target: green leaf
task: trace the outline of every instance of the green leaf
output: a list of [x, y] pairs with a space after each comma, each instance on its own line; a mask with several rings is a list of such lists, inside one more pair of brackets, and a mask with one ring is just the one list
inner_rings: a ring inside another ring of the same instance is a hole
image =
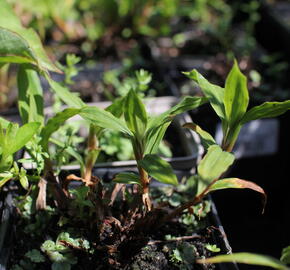
[[201, 127], [194, 123], [187, 123], [183, 125], [184, 128], [188, 128], [192, 130], [198, 134], [200, 136], [201, 140], [202, 143], [205, 148], [206, 149], [207, 149], [212, 145], [216, 145], [216, 142], [214, 138], [207, 132], [201, 128]]
[[128, 127], [138, 138], [142, 138], [144, 135], [147, 125], [148, 118], [147, 115], [145, 107], [141, 100], [137, 95], [134, 90], [130, 90], [127, 95], [124, 102], [124, 116]]
[[271, 267], [275, 269], [284, 270], [289, 270], [289, 268], [278, 260], [269, 256], [262, 255], [258, 254], [248, 253], [235, 253], [233, 254], [221, 255], [210, 258], [197, 260], [197, 262], [202, 264], [213, 263], [235, 262], [240, 263], [247, 264], [264, 266]]
[[116, 98], [111, 105], [106, 108], [105, 110], [109, 112], [116, 117], [119, 118], [122, 116], [123, 112], [124, 97], [120, 98]]
[[129, 184], [136, 184], [140, 185], [140, 181], [139, 176], [134, 173], [127, 172], [123, 172], [118, 174], [114, 177], [113, 181], [118, 183]]
[[199, 86], [205, 95], [208, 99], [211, 105], [221, 120], [223, 120], [227, 117], [225, 117], [224, 96], [224, 92], [225, 92], [224, 88], [220, 87], [216, 85], [212, 84], [205, 79], [196, 69], [193, 70], [189, 72], [183, 72], [186, 76], [195, 81]]
[[284, 113], [288, 110], [290, 109], [290, 100], [286, 100], [288, 101], [280, 102], [266, 102], [258, 106], [256, 106], [249, 110], [244, 116], [241, 121], [243, 125], [244, 124], [252, 120], [254, 120], [264, 118], [269, 118], [278, 116]]
[[[1, 12], [0, 23], [0, 27], [9, 31], [22, 38], [29, 46], [31, 53], [26, 54], [29, 52], [25, 49], [22, 53], [17, 61], [20, 63], [27, 63], [27, 60], [23, 62], [23, 54], [29, 56], [29, 60], [34, 59], [32, 63], [39, 67], [40, 69], [44, 70], [48, 70], [57, 72], [61, 72], [50, 60], [46, 54], [39, 38], [35, 31], [32, 29], [27, 29], [22, 26], [19, 17], [16, 16], [13, 11], [9, 4], [4, 0], [0, 0]], [[8, 62], [15, 59], [15, 57], [12, 53], [12, 58], [7, 57], [5, 60], [5, 55], [2, 60]], [[0, 38], [0, 46], [5, 46]], [[3, 50], [0, 54], [4, 53]]]
[[7, 173], [0, 173], [0, 188], [7, 182], [13, 178], [13, 174], [9, 172], [5, 172]]
[[27, 41], [22, 37], [16, 33], [13, 32], [7, 29], [0, 27], [0, 62], [9, 63], [32, 63], [37, 65], [37, 60]]
[[87, 105], [77, 96], [73, 93], [68, 90], [69, 89], [63, 86], [59, 83], [54, 81], [47, 75], [45, 76], [50, 85], [51, 88], [60, 99], [66, 104], [70, 107], [81, 108], [85, 106]]
[[181, 102], [176, 105], [167, 111], [157, 116], [149, 118], [147, 129], [145, 137], [146, 137], [145, 144], [146, 142], [145, 149], [145, 154], [152, 154], [156, 152], [161, 142], [168, 127], [172, 121], [175, 115], [180, 114], [192, 109], [196, 108], [204, 103], [208, 102], [206, 98], [196, 97], [184, 97]]
[[207, 244], [206, 243], [205, 248], [212, 252], [220, 252], [220, 248], [216, 247], [218, 246], [214, 244], [212, 246], [211, 244]]
[[121, 120], [112, 115], [111, 113], [97, 107], [86, 107], [82, 109], [81, 114], [80, 112], [81, 117], [95, 125], [103, 128], [107, 128], [112, 130], [119, 131], [126, 134], [130, 136], [133, 136], [132, 132], [129, 130], [124, 121]]
[[11, 138], [11, 144], [6, 153], [7, 155], [12, 154], [16, 152], [26, 145], [25, 144], [37, 133], [37, 132], [40, 126], [40, 123], [36, 122], [30, 122], [20, 127], [17, 131], [15, 137]]
[[31, 65], [20, 65], [17, 76], [18, 88], [18, 106], [21, 117], [23, 123], [34, 122], [32, 121], [43, 123], [44, 118], [43, 113], [43, 93], [39, 78], [36, 71], [32, 67]]
[[142, 160], [138, 161], [138, 163], [149, 175], [153, 177], [158, 181], [162, 183], [176, 185], [178, 184], [178, 181], [176, 175], [175, 175], [171, 166], [169, 163], [162, 159], [158, 156], [153, 154], [147, 154]]
[[236, 189], [250, 189], [254, 191], [258, 192], [262, 194], [264, 198], [264, 208], [266, 203], [267, 197], [263, 189], [255, 183], [237, 178], [227, 178], [219, 180], [212, 185], [209, 189], [207, 193], [218, 190], [233, 188]]
[[50, 138], [49, 141], [57, 145], [63, 149], [64, 149], [64, 151], [76, 159], [80, 165], [81, 169], [82, 172], [85, 166], [82, 156], [79, 153], [79, 152], [70, 146], [65, 145], [64, 143], [54, 138]]
[[19, 178], [20, 182], [22, 187], [27, 190], [29, 186], [29, 184], [28, 179], [26, 175], [20, 175]]
[[208, 148], [208, 151], [198, 166], [198, 174], [204, 182], [205, 182], [209, 184], [210, 183], [214, 180], [220, 177], [222, 173], [224, 173], [234, 161], [234, 155], [225, 151], [224, 151], [217, 145], [213, 145]]
[[245, 113], [246, 113], [249, 101], [249, 96], [247, 86], [247, 80], [245, 76], [240, 72], [237, 62], [235, 61], [233, 66], [226, 80], [225, 86], [224, 101], [225, 110], [226, 118], [227, 122], [230, 127], [235, 126], [241, 119]]
[[177, 104], [169, 110], [166, 112], [172, 116], [180, 114], [190, 110], [192, 110], [208, 102], [208, 99], [204, 97], [194, 97], [186, 96]]
[[146, 132], [145, 149], [144, 153], [147, 154], [155, 154], [158, 150], [160, 144], [164, 136], [167, 129], [171, 122], [172, 121], [169, 121], [159, 126], [153, 127]]
[[63, 123], [70, 118], [80, 113], [82, 109], [71, 108], [67, 108], [61, 112], [57, 113], [54, 117], [50, 118], [41, 132], [41, 138], [40, 145], [42, 146], [43, 150], [47, 152], [48, 150], [48, 143], [51, 135], [60, 128]]
[[39, 250], [33, 249], [29, 251], [25, 254], [25, 257], [29, 258], [32, 262], [38, 263], [43, 262], [45, 261], [45, 257], [41, 254]]
[[282, 255], [280, 259], [282, 262], [286, 264], [290, 264], [290, 246], [287, 247], [282, 250]]
[[10, 123], [9, 121], [1, 117], [0, 118], [0, 124], [2, 128], [6, 129]]

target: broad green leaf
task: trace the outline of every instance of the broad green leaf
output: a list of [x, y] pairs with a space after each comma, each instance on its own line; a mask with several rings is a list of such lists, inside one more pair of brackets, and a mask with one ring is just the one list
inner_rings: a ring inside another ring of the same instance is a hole
[[1, 173], [0, 171], [0, 188], [6, 183], [13, 178], [13, 174], [9, 172]]
[[114, 177], [113, 181], [118, 183], [129, 184], [136, 184], [140, 185], [140, 180], [139, 176], [134, 173], [127, 172], [123, 172], [118, 174]]
[[6, 129], [8, 126], [10, 122], [7, 120], [1, 117], [0, 118], [0, 124], [2, 128]]
[[210, 263], [217, 263], [234, 262], [246, 264], [257, 265], [271, 267], [275, 269], [284, 270], [289, 270], [289, 268], [278, 260], [272, 257], [258, 254], [250, 253], [233, 253], [235, 254], [220, 255], [210, 258], [197, 260], [198, 263], [203, 263], [201, 264]]
[[106, 108], [105, 110], [109, 112], [116, 117], [119, 118], [122, 116], [123, 112], [124, 97], [120, 98], [116, 98], [111, 105]]
[[172, 121], [175, 115], [180, 114], [192, 109], [196, 108], [204, 103], [208, 102], [206, 98], [196, 97], [184, 97], [179, 103], [167, 111], [157, 116], [149, 118], [147, 130], [145, 135], [146, 139], [145, 154], [151, 154], [156, 152], [160, 143], [163, 138], [166, 131], [168, 127]]
[[167, 113], [172, 116], [180, 114], [190, 110], [192, 110], [208, 102], [209, 101], [207, 98], [203, 97], [194, 97], [186, 96], [177, 104], [169, 110], [168, 109]]
[[43, 124], [44, 117], [43, 112], [43, 93], [39, 78], [36, 71], [29, 65], [20, 65], [17, 76], [18, 88], [18, 106], [22, 121], [24, 124], [30, 122], [39, 122]]
[[256, 106], [249, 110], [244, 116], [241, 121], [243, 125], [244, 124], [252, 120], [254, 120], [264, 118], [269, 118], [278, 116], [284, 113], [288, 110], [290, 109], [290, 100], [286, 100], [288, 101], [280, 102], [266, 102], [258, 106]]
[[0, 62], [7, 63], [32, 63], [37, 65], [37, 60], [27, 41], [19, 35], [7, 29], [0, 27]]
[[158, 148], [164, 136], [167, 129], [171, 122], [172, 121], [168, 121], [161, 125], [152, 128], [146, 132], [145, 149], [144, 153], [147, 154], [155, 154], [158, 150]]
[[27, 190], [29, 186], [29, 184], [28, 179], [26, 175], [20, 175], [19, 178], [20, 182], [22, 187]]
[[12, 154], [16, 152], [26, 145], [25, 144], [37, 133], [37, 132], [40, 126], [40, 123], [36, 122], [30, 122], [20, 127], [17, 131], [15, 137], [11, 138], [12, 139], [11, 144], [6, 153], [7, 155]]
[[171, 166], [169, 163], [162, 159], [158, 156], [153, 154], [147, 154], [142, 160], [138, 161], [138, 163], [149, 175], [153, 177], [158, 181], [162, 183], [176, 185], [178, 184], [178, 181], [176, 175], [175, 175]]
[[201, 128], [201, 127], [194, 123], [187, 123], [183, 125], [184, 128], [188, 128], [194, 131], [195, 132], [200, 136], [201, 140], [202, 143], [206, 150], [207, 149], [212, 145], [216, 145], [217, 144], [214, 138], [207, 132]]
[[226, 80], [225, 86], [224, 101], [225, 111], [227, 123], [231, 127], [238, 123], [241, 119], [247, 110], [248, 105], [249, 101], [249, 96], [247, 86], [247, 80], [245, 76], [240, 72], [237, 62], [235, 61], [233, 66]]
[[224, 88], [220, 87], [216, 85], [212, 84], [205, 79], [196, 69], [193, 70], [189, 72], [183, 72], [186, 76], [195, 81], [199, 86], [205, 95], [208, 99], [211, 105], [219, 117], [223, 120], [225, 119], [224, 95]]
[[48, 150], [48, 143], [51, 135], [60, 128], [60, 127], [65, 121], [81, 112], [81, 109], [71, 108], [67, 108], [61, 112], [57, 113], [54, 117], [50, 118], [41, 132], [41, 139], [40, 144], [43, 148], [43, 150], [47, 152]]
[[282, 255], [280, 259], [282, 262], [286, 264], [290, 264], [290, 246], [287, 247], [282, 250]]
[[217, 145], [213, 145], [208, 148], [208, 152], [207, 153], [203, 158], [198, 166], [198, 174], [201, 178], [204, 181], [209, 184], [210, 183], [214, 180], [220, 177], [222, 173], [224, 173], [234, 161], [234, 155], [225, 151], [224, 151]]
[[148, 118], [147, 115], [145, 107], [141, 100], [137, 95], [134, 90], [130, 90], [127, 95], [124, 102], [124, 116], [128, 127], [138, 138], [142, 138], [144, 135], [147, 125]]
[[69, 89], [65, 87], [60, 84], [61, 83], [56, 82], [53, 80], [47, 75], [45, 76], [50, 85], [51, 88], [60, 99], [66, 104], [70, 107], [81, 108], [85, 106], [87, 105], [77, 96], [73, 93], [68, 90]]
[[264, 206], [265, 206], [267, 198], [267, 197], [263, 189], [255, 183], [237, 178], [227, 178], [219, 180], [213, 184], [210, 188], [207, 193], [218, 190], [233, 188], [236, 189], [250, 189], [254, 191], [258, 192], [262, 194], [264, 198]]
[[126, 134], [130, 136], [133, 136], [132, 132], [127, 127], [125, 122], [117, 118], [111, 114], [111, 113], [97, 107], [86, 107], [82, 109], [81, 114], [80, 112], [81, 117], [95, 125], [103, 128], [107, 128], [113, 130], [119, 131]]
[[[33, 53], [33, 57], [35, 61], [33, 63], [43, 70], [48, 70], [58, 72], [60, 72], [58, 68], [52, 63], [46, 54], [39, 38], [35, 31], [32, 29], [27, 29], [22, 26], [19, 17], [16, 16], [13, 11], [9, 4], [4, 0], [0, 0], [1, 11], [0, 22], [0, 27], [8, 30], [18, 35], [28, 43], [30, 48]], [[10, 58], [5, 60], [11, 60]]]

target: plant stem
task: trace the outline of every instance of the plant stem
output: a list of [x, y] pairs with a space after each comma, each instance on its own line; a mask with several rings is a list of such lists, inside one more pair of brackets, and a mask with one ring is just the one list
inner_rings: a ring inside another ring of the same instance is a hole
[[[149, 194], [149, 189], [150, 179], [147, 173], [141, 166], [137, 165], [140, 177], [140, 181], [142, 186], [140, 190], [140, 191], [142, 195], [142, 201], [145, 207], [146, 211], [151, 211], [152, 207], [152, 205], [151, 200]], [[135, 139], [136, 140], [132, 140], [132, 143], [134, 151], [135, 158], [138, 165], [138, 161], [143, 159], [143, 149], [142, 145], [139, 141]]]
[[219, 177], [212, 181], [201, 193], [192, 200], [189, 201], [183, 204], [174, 210], [166, 216], [164, 218], [160, 223], [161, 225], [172, 219], [177, 216], [182, 214], [183, 211], [201, 202], [202, 200], [208, 192], [211, 186], [215, 183], [221, 178]]
[[90, 182], [92, 174], [92, 170], [98, 156], [99, 152], [98, 146], [98, 142], [95, 131], [95, 127], [94, 125], [90, 125], [88, 140], [87, 148], [88, 152], [86, 159], [84, 172], [83, 174], [83, 178], [87, 181], [85, 182]]

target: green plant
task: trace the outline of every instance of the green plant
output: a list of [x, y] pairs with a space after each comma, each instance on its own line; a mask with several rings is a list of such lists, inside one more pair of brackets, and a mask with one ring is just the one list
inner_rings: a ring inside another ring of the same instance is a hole
[[280, 260], [274, 258], [269, 256], [251, 253], [236, 253], [224, 255], [221, 255], [206, 259], [201, 259], [197, 261], [200, 263], [217, 263], [230, 262], [234, 262], [253, 265], [265, 266], [281, 270], [289, 270], [290, 268], [286, 266], [290, 263], [290, 245], [282, 250], [282, 254]]
[[[249, 95], [247, 87], [247, 79], [240, 71], [236, 60], [226, 80], [224, 88], [210, 83], [196, 70], [183, 73], [186, 75], [198, 84], [204, 94], [208, 99], [212, 107], [220, 119], [222, 123], [223, 138], [221, 147], [222, 149], [231, 152], [239, 134], [241, 127], [246, 123], [253, 120], [264, 118], [276, 117], [284, 113], [290, 109], [290, 100], [282, 102], [266, 102], [258, 106], [256, 106], [248, 110], [249, 99]], [[185, 126], [190, 128], [197, 132], [201, 137], [204, 143], [205, 147], [216, 143], [209, 133], [203, 130], [196, 124], [192, 123]]]

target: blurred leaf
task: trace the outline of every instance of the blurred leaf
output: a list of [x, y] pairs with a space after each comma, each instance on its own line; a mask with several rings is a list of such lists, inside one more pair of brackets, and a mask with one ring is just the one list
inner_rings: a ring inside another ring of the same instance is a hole
[[251, 109], [247, 112], [246, 113], [242, 119], [242, 124], [244, 124], [252, 120], [256, 120], [257, 119], [275, 117], [280, 115], [284, 113], [288, 110], [290, 109], [290, 100], [286, 100], [288, 101], [280, 102], [266, 102], [258, 106], [256, 106]]
[[247, 86], [247, 80], [245, 76], [240, 72], [237, 62], [235, 61], [233, 66], [228, 76], [227, 77], [225, 85], [224, 102], [226, 118], [228, 125], [231, 127], [237, 124], [241, 119], [247, 110], [248, 105], [249, 101], [249, 96]]
[[140, 185], [140, 180], [139, 176], [134, 173], [127, 172], [123, 172], [118, 174], [114, 177], [113, 181], [118, 183], [129, 184], [136, 184]]
[[153, 154], [147, 154], [142, 160], [138, 161], [138, 163], [149, 175], [153, 177], [158, 181], [162, 183], [176, 185], [178, 184], [178, 181], [176, 175], [175, 175], [171, 166], [169, 163], [162, 159], [158, 156]]
[[42, 89], [39, 78], [36, 71], [29, 65], [20, 65], [17, 76], [18, 88], [18, 106], [21, 117], [23, 124], [34, 121], [43, 124], [43, 118], [44, 120], [43, 111], [43, 96]]
[[192, 130], [198, 134], [200, 136], [201, 140], [202, 143], [205, 148], [206, 149], [207, 149], [212, 145], [216, 145], [216, 143], [213, 137], [207, 132], [201, 128], [201, 127], [194, 123], [187, 123], [183, 125], [184, 128], [188, 128]]
[[13, 178], [13, 174], [9, 172], [5, 173], [1, 173], [1, 170], [0, 173], [0, 188], [7, 182]]
[[57, 96], [66, 104], [70, 107], [81, 108], [85, 106], [87, 105], [77, 96], [73, 93], [68, 90], [69, 89], [65, 87], [60, 84], [61, 83], [56, 82], [53, 80], [47, 75], [46, 74], [46, 78], [50, 85], [50, 86]]
[[43, 150], [47, 152], [48, 150], [48, 144], [50, 137], [51, 136], [53, 132], [57, 131], [65, 121], [81, 112], [81, 109], [71, 108], [67, 108], [61, 112], [57, 113], [54, 117], [50, 118], [42, 130], [40, 136], [41, 134], [41, 139], [40, 144], [43, 148]]
[[205, 182], [209, 184], [210, 183], [214, 180], [220, 177], [222, 173], [224, 173], [234, 161], [234, 155], [225, 151], [224, 151], [217, 145], [213, 145], [208, 148], [208, 152], [207, 153], [203, 158], [198, 166], [198, 174], [202, 179]]
[[282, 250], [282, 255], [280, 259], [282, 262], [286, 264], [290, 264], [290, 246], [287, 247]]
[[20, 127], [17, 131], [15, 137], [10, 138], [11, 140], [11, 144], [6, 153], [6, 155], [12, 154], [16, 152], [26, 145], [25, 144], [37, 133], [37, 132], [40, 126], [40, 123], [36, 122], [30, 122]]
[[[27, 29], [22, 26], [19, 17], [16, 16], [13, 11], [9, 4], [4, 0], [0, 0], [1, 11], [0, 22], [0, 27], [14, 33], [14, 34], [19, 36], [23, 39], [28, 43], [31, 53], [28, 53], [27, 56], [31, 57], [33, 55], [34, 62], [29, 62], [34, 64], [43, 70], [48, 70], [57, 72], [61, 72], [56, 67], [50, 60], [46, 54], [39, 38], [35, 31], [32, 29]], [[23, 51], [22, 55], [24, 55], [28, 52], [25, 49], [25, 52]], [[4, 46], [1, 40], [0, 46]], [[3, 50], [0, 54], [4, 54]], [[15, 54], [10, 54], [13, 56]]]
[[248, 253], [235, 253], [233, 254], [221, 255], [210, 258], [197, 260], [197, 262], [202, 264], [209, 263], [215, 263], [234, 262], [248, 264], [255, 265], [266, 266], [281, 270], [289, 270], [289, 268], [278, 260], [269, 256], [262, 255], [258, 254]]
[[1, 27], [0, 28], [0, 62], [9, 63], [32, 63], [36, 65], [37, 65], [37, 60], [34, 55], [27, 41], [19, 35], [15, 33]]
[[1, 117], [0, 118], [0, 124], [2, 127], [2, 128], [6, 129], [8, 126], [10, 122], [7, 120]]

